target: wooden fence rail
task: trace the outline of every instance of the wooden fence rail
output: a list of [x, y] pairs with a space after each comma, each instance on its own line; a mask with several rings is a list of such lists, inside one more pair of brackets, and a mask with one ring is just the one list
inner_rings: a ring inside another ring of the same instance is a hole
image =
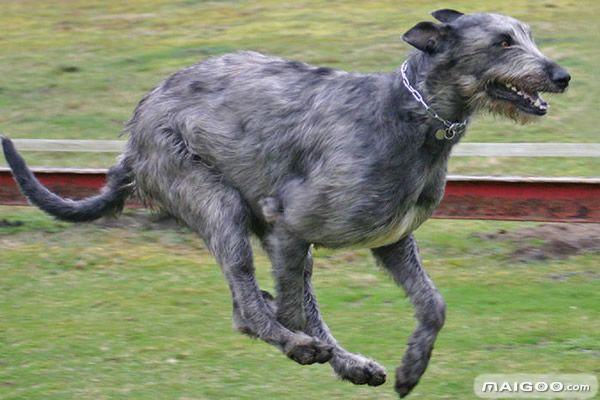
[[[600, 222], [600, 178], [538, 178], [449, 176], [444, 199], [434, 215], [437, 218], [548, 221], [560, 222]], [[96, 194], [106, 181], [106, 169], [42, 169], [36, 168], [34, 172], [40, 181], [52, 191], [62, 196], [73, 198], [81, 198]], [[27, 204], [26, 200], [20, 193], [8, 169], [0, 167], [0, 204], [17, 205]], [[134, 200], [128, 205], [140, 207]]]
[[[445, 218], [587, 222], [600, 222], [600, 178], [546, 178], [449, 176], [445, 196], [434, 217]], [[460, 143], [453, 151], [453, 156], [490, 157], [600, 157], [600, 143]], [[71, 198], [79, 198], [93, 195], [104, 185], [106, 178], [106, 169], [95, 169], [35, 168], [34, 172], [43, 184], [57, 194]], [[47, 152], [122, 152], [126, 141], [112, 140], [59, 140], [37, 139], [14, 139], [16, 146], [22, 151]], [[28, 203], [20, 193], [8, 169], [0, 167], [0, 204], [19, 205]], [[141, 206], [132, 199], [130, 206]]]
[[[453, 156], [488, 157], [600, 157], [600, 143], [459, 143], [453, 151]], [[118, 153], [124, 149], [125, 141], [113, 140], [62, 140], [40, 139], [13, 139], [14, 143], [20, 151], [49, 152], [101, 152]]]

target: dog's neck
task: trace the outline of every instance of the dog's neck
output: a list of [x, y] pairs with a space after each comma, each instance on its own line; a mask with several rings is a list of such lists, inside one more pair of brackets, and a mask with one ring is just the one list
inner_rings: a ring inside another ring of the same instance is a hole
[[[442, 118], [452, 123], [465, 121], [470, 119], [472, 113], [466, 101], [453, 85], [451, 79], [443, 68], [436, 68], [430, 57], [422, 52], [416, 52], [411, 54], [407, 62], [406, 75], [412, 87], [418, 90], [427, 104]], [[395, 73], [395, 80], [394, 89], [399, 97], [406, 100], [400, 104], [409, 104], [408, 111], [419, 116], [420, 123], [427, 125], [425, 129], [428, 139], [434, 139], [436, 132], [444, 127], [441, 122], [430, 116], [424, 106], [412, 97], [409, 91], [402, 83], [402, 74], [399, 68]], [[456, 143], [461, 137], [457, 137], [453, 140], [445, 142]]]

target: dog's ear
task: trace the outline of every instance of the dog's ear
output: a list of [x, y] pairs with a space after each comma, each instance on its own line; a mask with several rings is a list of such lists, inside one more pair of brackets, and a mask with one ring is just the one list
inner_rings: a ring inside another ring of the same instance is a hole
[[441, 25], [426, 21], [424, 22], [420, 22], [405, 33], [402, 37], [402, 39], [411, 45], [420, 50], [427, 53], [435, 53], [439, 46], [444, 34], [444, 29]]
[[441, 9], [431, 13], [432, 16], [439, 21], [445, 23], [450, 23], [464, 14], [458, 11], [450, 9]]

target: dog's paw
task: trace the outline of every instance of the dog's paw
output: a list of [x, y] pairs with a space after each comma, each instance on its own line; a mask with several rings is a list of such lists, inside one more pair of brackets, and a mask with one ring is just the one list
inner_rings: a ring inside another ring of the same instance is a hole
[[288, 357], [302, 365], [306, 365], [316, 363], [324, 363], [330, 360], [333, 354], [334, 347], [315, 338], [300, 333], [295, 335], [294, 339], [290, 340], [284, 347], [284, 352]]
[[384, 368], [374, 361], [360, 355], [347, 352], [345, 352], [335, 354], [331, 362], [335, 372], [341, 378], [358, 385], [362, 385], [366, 384], [370, 386], [377, 386], [383, 384], [386, 380], [386, 373]]
[[402, 370], [402, 366], [396, 370], [396, 376], [395, 389], [401, 398], [406, 397], [419, 382], [419, 377], [410, 377]]

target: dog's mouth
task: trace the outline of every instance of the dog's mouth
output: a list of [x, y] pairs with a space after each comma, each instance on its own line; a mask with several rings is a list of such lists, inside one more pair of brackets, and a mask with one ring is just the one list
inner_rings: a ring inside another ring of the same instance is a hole
[[526, 90], [510, 83], [495, 82], [487, 86], [487, 92], [490, 97], [496, 100], [500, 100], [509, 102], [515, 106], [521, 111], [528, 114], [538, 115], [540, 116], [546, 114], [548, 109], [548, 103], [544, 101], [537, 91]]

